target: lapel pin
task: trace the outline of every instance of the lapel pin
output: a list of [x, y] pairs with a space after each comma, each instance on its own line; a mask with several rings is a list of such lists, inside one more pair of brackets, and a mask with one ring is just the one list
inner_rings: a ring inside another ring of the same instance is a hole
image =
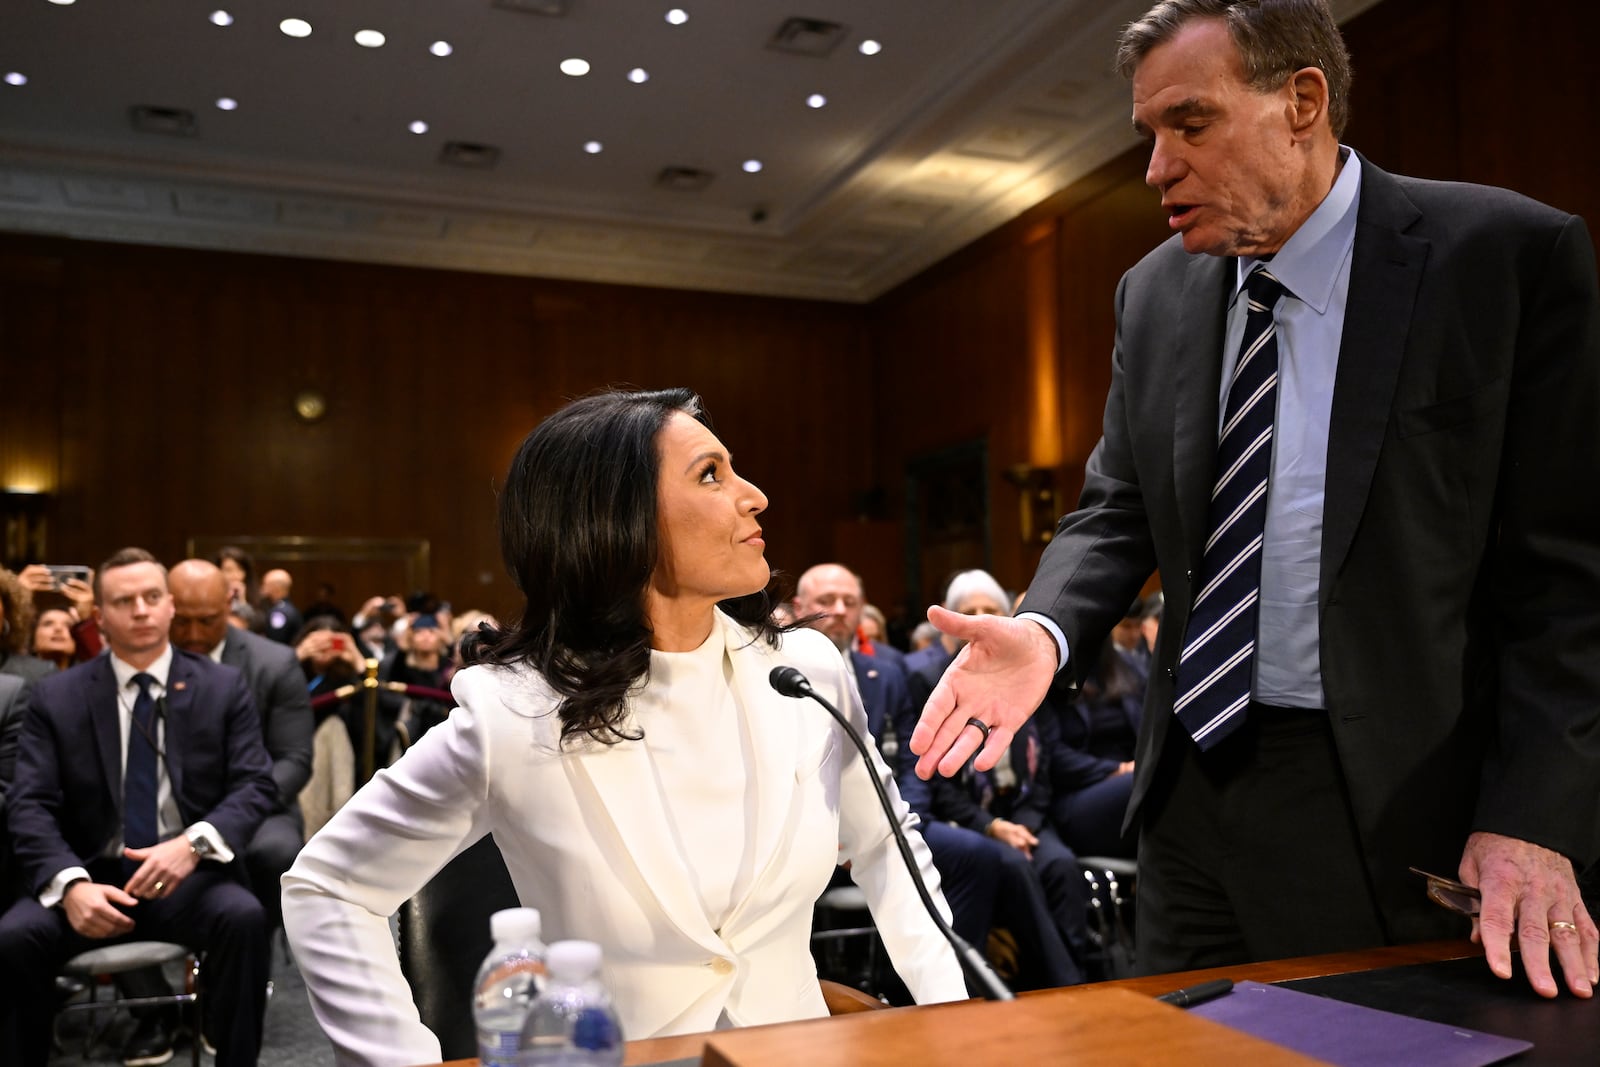
[[875, 669], [869, 669], [867, 676], [870, 679], [875, 679], [878, 675], [878, 671]]
[[172, 687], [175, 692], [183, 692], [187, 687], [187, 683], [183, 681], [178, 681]]

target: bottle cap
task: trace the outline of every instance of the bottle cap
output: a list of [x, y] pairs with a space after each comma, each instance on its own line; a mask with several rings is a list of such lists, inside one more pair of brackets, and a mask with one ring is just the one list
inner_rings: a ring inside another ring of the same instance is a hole
[[540, 912], [533, 908], [520, 907], [497, 911], [491, 917], [491, 935], [494, 943], [539, 941], [542, 927]]
[[602, 951], [599, 945], [591, 941], [569, 940], [557, 942], [549, 947], [546, 958], [546, 965], [551, 975], [564, 981], [575, 982], [588, 978], [599, 970], [602, 958]]

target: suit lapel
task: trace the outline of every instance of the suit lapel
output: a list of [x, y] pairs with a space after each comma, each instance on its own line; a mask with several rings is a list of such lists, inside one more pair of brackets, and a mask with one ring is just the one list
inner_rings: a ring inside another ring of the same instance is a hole
[[166, 769], [171, 781], [172, 796], [179, 809], [180, 817], [185, 824], [191, 821], [191, 813], [183, 805], [184, 789], [185, 757], [191, 750], [191, 739], [198, 673], [184, 654], [175, 649], [166, 685], [163, 747]]
[[1393, 180], [1362, 157], [1362, 187], [1347, 303], [1330, 418], [1320, 574], [1320, 598], [1324, 606], [1360, 523], [1388, 425], [1418, 289], [1431, 245], [1425, 240], [1406, 236], [1404, 232], [1420, 215]]
[[1174, 376], [1174, 481], [1183, 540], [1191, 566], [1198, 563], [1208, 520], [1207, 513], [1215, 471], [1221, 371], [1229, 284], [1234, 277], [1235, 259], [1196, 254], [1188, 260], [1173, 350]]
[[882, 700], [882, 677], [873, 657], [850, 650], [849, 654], [863, 703], [868, 715], [868, 730], [875, 739], [881, 738], [886, 703]]
[[102, 769], [102, 780], [108, 783], [116, 804], [118, 825], [121, 821], [123, 761], [119, 700], [115, 675], [108, 656], [99, 656], [94, 661], [93, 673], [88, 680], [88, 705], [92, 732]]

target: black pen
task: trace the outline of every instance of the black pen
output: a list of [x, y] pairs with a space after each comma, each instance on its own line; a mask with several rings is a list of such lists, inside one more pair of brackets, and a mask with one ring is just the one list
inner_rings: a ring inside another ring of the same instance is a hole
[[1183, 1008], [1192, 1007], [1231, 992], [1235, 984], [1231, 979], [1216, 979], [1156, 996], [1156, 1000]]

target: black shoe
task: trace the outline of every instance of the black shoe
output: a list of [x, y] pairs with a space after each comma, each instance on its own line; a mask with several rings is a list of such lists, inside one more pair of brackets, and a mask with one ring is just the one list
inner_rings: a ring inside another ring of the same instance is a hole
[[171, 1033], [164, 1020], [157, 1014], [149, 1014], [140, 1020], [137, 1028], [124, 1047], [123, 1060], [125, 1067], [153, 1067], [166, 1063], [173, 1058], [173, 1045]]

